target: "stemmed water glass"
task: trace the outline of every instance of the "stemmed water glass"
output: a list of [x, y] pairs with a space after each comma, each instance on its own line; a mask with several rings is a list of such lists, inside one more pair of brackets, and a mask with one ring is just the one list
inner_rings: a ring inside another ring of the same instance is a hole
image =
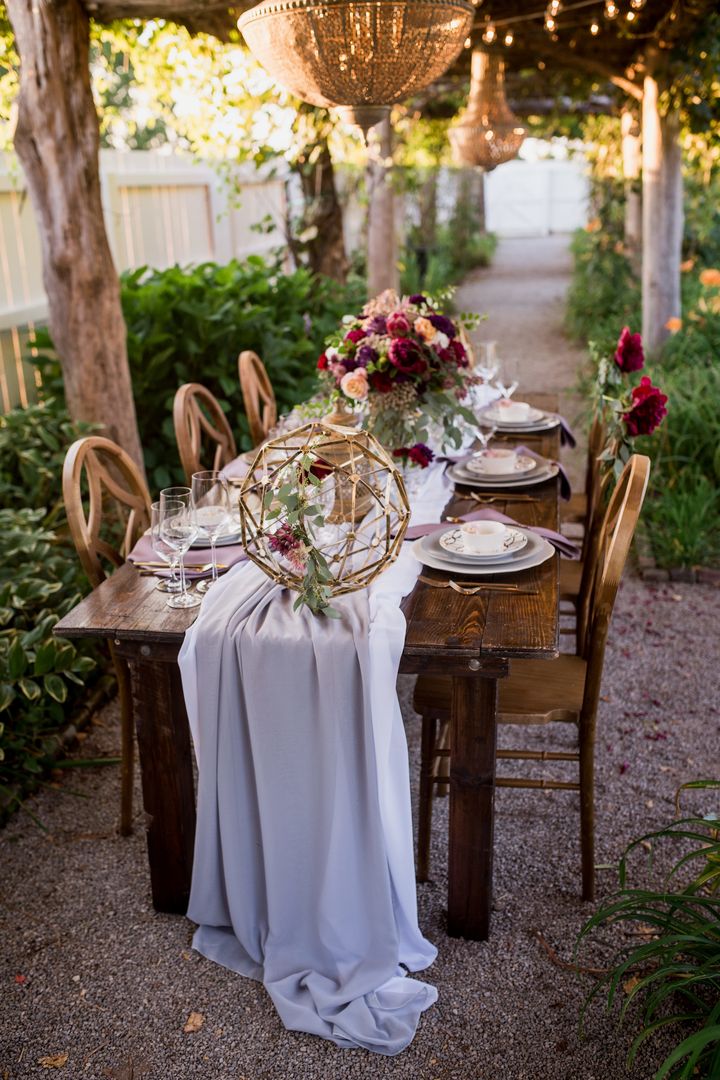
[[474, 371], [481, 377], [483, 384], [487, 385], [499, 373], [499, 366], [496, 355], [496, 342], [487, 342], [480, 345], [481, 353], [481, 359], [475, 364]]
[[166, 546], [178, 555], [180, 568], [181, 592], [172, 596], [167, 600], [168, 607], [185, 609], [197, 607], [201, 602], [201, 598], [188, 592], [185, 573], [184, 556], [197, 536], [198, 530], [195, 514], [192, 493], [187, 492], [176, 497], [170, 497], [161, 491], [159, 514], [159, 534]]
[[150, 536], [152, 549], [159, 559], [169, 565], [170, 573], [170, 580], [160, 580], [156, 586], [159, 591], [171, 593], [179, 593], [181, 589], [180, 579], [178, 573], [179, 556], [177, 551], [169, 547], [160, 534], [161, 505], [159, 501], [151, 504], [151, 521]]
[[483, 427], [478, 424], [476, 431], [477, 438], [481, 445], [482, 449], [476, 453], [483, 453], [487, 448], [491, 440], [497, 431], [497, 426], [493, 424], [491, 427]]
[[198, 525], [209, 537], [211, 549], [212, 573], [211, 580], [199, 582], [198, 591], [204, 592], [218, 581], [216, 550], [217, 539], [231, 521], [231, 506], [227, 481], [218, 470], [206, 470], [192, 474], [192, 494], [195, 506], [195, 518]]
[[495, 388], [499, 391], [502, 398], [509, 400], [512, 396], [519, 385], [519, 381], [515, 379], [507, 385], [504, 384], [500, 378], [495, 383]]

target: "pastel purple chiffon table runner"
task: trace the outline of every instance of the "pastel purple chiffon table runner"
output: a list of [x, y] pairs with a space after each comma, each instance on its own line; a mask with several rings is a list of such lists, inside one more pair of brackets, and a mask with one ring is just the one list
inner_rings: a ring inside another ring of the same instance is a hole
[[[190, 581], [209, 576], [210, 570], [201, 572], [187, 568], [201, 564], [211, 563], [211, 548], [191, 548], [185, 555], [183, 560], [186, 566], [186, 576]], [[216, 554], [218, 563], [223, 565], [223, 572], [239, 562], [247, 560], [247, 555], [241, 544], [216, 546]], [[138, 541], [128, 556], [128, 561], [134, 563], [159, 562], [158, 556], [153, 548], [150, 536], [145, 534]], [[169, 576], [169, 570], [158, 570], [155, 575], [162, 577]]]
[[[543, 527], [523, 524], [500, 512], [491, 508], [482, 508], [462, 516], [462, 520], [466, 522], [485, 520], [497, 521], [531, 531], [549, 541], [563, 557], [573, 560], [580, 559], [581, 551], [579, 547], [565, 536], [553, 530]], [[405, 535], [405, 540], [413, 540], [447, 528], [452, 524], [446, 521], [438, 523], [419, 524], [409, 527]]]

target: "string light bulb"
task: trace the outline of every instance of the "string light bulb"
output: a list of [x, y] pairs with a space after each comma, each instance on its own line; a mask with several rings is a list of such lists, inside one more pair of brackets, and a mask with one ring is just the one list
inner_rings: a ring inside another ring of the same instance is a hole
[[629, 22], [633, 22], [637, 16], [635, 10], [629, 10], [626, 14], [626, 20]]
[[559, 13], [561, 9], [561, 0], [550, 0], [550, 3], [548, 4], [547, 13], [552, 17], [556, 17]]
[[590, 26], [590, 31], [591, 35], [595, 36], [599, 33], [600, 29], [599, 23], [594, 19]]
[[464, 48], [467, 49], [471, 48], [472, 44], [472, 38], [468, 36], [465, 40], [464, 44]]
[[508, 30], [505, 34], [504, 39], [504, 44], [509, 47], [513, 44], [514, 40], [514, 34], [512, 30]]
[[604, 8], [604, 15], [609, 21], [617, 18], [619, 11], [618, 4], [613, 0], [606, 0]]
[[555, 19], [551, 15], [546, 15], [544, 24], [544, 28], [548, 33], [552, 33], [555, 31], [557, 24]]
[[496, 28], [492, 22], [488, 22], [485, 27], [482, 37], [482, 40], [487, 44], [491, 44], [496, 41], [497, 33]]
[[630, 0], [630, 6], [635, 10], [641, 10], [645, 6], [646, 0]]

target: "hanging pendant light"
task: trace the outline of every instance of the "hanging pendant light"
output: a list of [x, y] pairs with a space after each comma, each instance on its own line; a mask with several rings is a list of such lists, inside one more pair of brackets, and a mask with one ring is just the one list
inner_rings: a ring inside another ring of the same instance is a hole
[[364, 132], [387, 116], [391, 105], [416, 93], [439, 77], [459, 54], [472, 26], [474, 10], [473, 0], [269, 0], [246, 11], [237, 22], [250, 49], [267, 71], [281, 84], [303, 100], [317, 106], [337, 107], [346, 120], [360, 126]]
[[478, 48], [473, 51], [472, 60], [470, 92], [466, 109], [458, 121], [450, 129], [449, 135], [458, 165], [481, 166], [488, 170], [517, 156], [525, 136], [525, 132], [507, 103], [504, 84], [504, 63], [498, 56]]

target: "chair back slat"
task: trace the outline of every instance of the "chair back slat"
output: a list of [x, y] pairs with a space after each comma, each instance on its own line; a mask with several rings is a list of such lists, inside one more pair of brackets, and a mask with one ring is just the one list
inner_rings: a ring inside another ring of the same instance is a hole
[[[65, 458], [62, 477], [63, 494], [69, 529], [81, 563], [92, 587], [96, 587], [107, 577], [105, 563], [118, 567], [150, 523], [150, 497], [142, 474], [130, 457], [114, 442], [101, 436], [90, 436], [78, 440], [71, 445]], [[109, 540], [100, 534], [108, 524], [108, 508], [118, 515], [118, 528]], [[121, 532], [123, 537], [117, 542], [112, 542]]]
[[208, 469], [221, 469], [237, 456], [235, 440], [222, 408], [213, 394], [201, 384], [189, 383], [180, 387], [175, 396], [173, 406], [173, 420], [179, 455], [187, 485], [191, 483], [193, 473]]
[[608, 502], [598, 534], [593, 559], [589, 596], [589, 612], [580, 651], [588, 665], [586, 679], [583, 712], [586, 716], [594, 715], [599, 697], [605, 650], [610, 621], [620, 583], [647, 489], [650, 471], [650, 459], [644, 455], [635, 454], [628, 461]]
[[254, 351], [246, 350], [239, 353], [238, 364], [239, 376], [251, 438], [255, 447], [266, 439], [269, 432], [277, 421], [277, 410], [274, 392], [264, 363]]

